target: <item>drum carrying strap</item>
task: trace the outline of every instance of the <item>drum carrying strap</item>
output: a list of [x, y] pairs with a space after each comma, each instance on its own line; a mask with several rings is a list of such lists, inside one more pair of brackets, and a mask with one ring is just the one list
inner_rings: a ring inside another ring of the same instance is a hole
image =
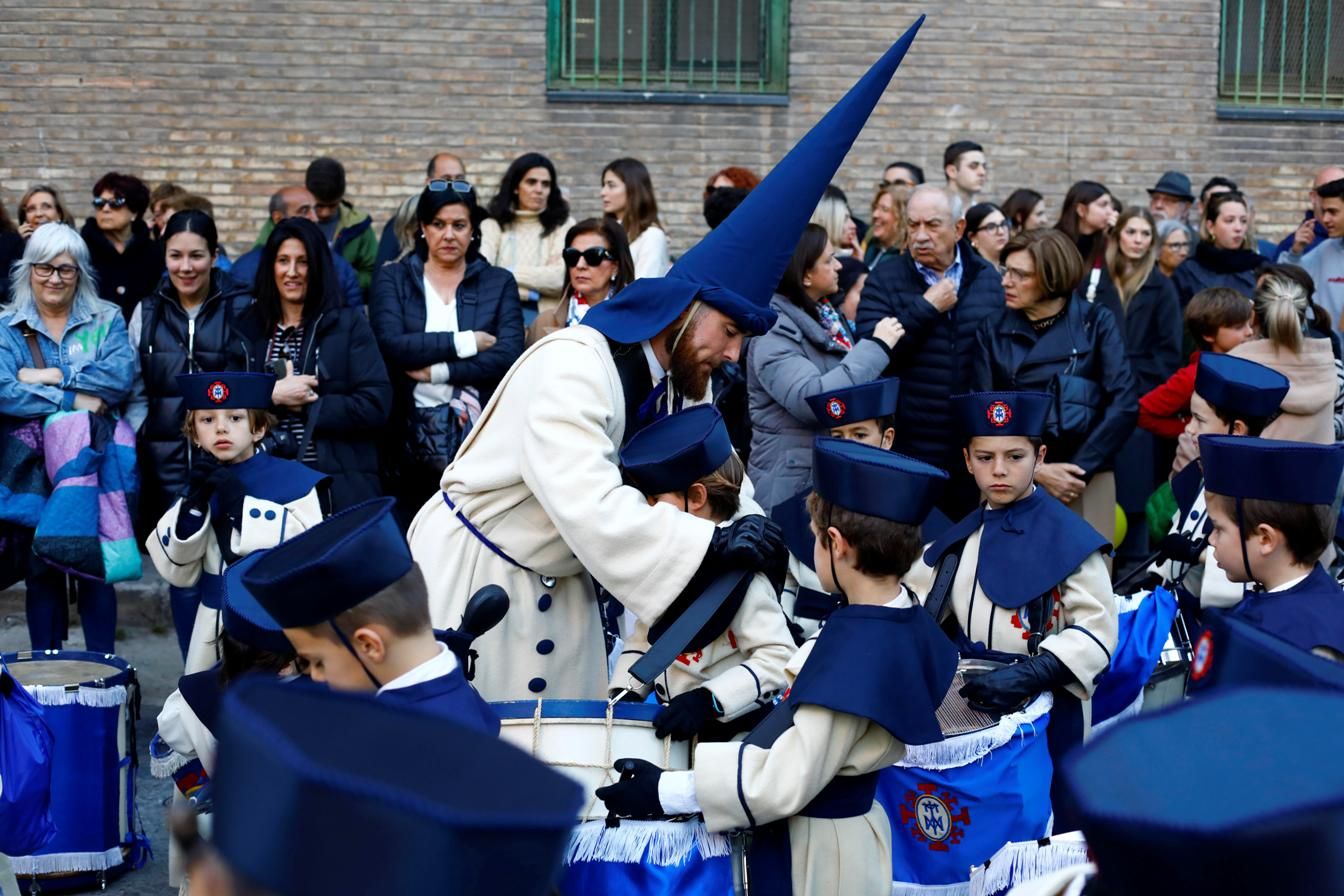
[[952, 588], [966, 542], [962, 540], [951, 546], [940, 559], [935, 571], [935, 577], [924, 605], [936, 623], [940, 623], [942, 615]]
[[666, 629], [642, 657], [630, 667], [629, 674], [643, 685], [650, 684], [670, 666], [689, 646], [694, 638], [716, 613], [738, 592], [747, 588], [753, 575], [751, 571], [733, 570], [717, 576], [710, 584]]

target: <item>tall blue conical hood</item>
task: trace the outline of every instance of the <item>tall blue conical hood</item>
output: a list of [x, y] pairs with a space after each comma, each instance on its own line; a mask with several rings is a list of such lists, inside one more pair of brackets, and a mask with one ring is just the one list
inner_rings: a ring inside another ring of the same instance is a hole
[[922, 15], [817, 124], [807, 133], [725, 221], [680, 258], [664, 278], [642, 278], [588, 312], [583, 322], [618, 342], [633, 343], [650, 338], [672, 323], [696, 297], [731, 317], [749, 333], [764, 333], [777, 317], [768, 303], [816, 206], [898, 68], [924, 19]]

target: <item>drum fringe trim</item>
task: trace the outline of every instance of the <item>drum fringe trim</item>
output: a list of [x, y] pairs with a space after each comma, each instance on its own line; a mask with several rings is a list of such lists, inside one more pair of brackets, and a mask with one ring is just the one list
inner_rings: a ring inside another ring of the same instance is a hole
[[1040, 695], [1022, 711], [1003, 716], [996, 725], [979, 731], [953, 736], [937, 743], [907, 746], [904, 758], [895, 764], [896, 767], [910, 767], [928, 770], [943, 770], [965, 766], [982, 759], [1017, 736], [1021, 726], [1032, 726], [1053, 707], [1053, 696], [1047, 692]]
[[1072, 840], [1053, 839], [1042, 847], [1037, 840], [1006, 844], [985, 865], [972, 868], [969, 896], [993, 896], [1019, 884], [1051, 874], [1069, 867], [1088, 864], [1088, 846], [1082, 839]]
[[893, 881], [892, 888], [892, 896], [969, 896], [969, 884], [964, 882], [951, 884], [941, 885], [922, 884]]
[[118, 846], [102, 852], [84, 853], [66, 853], [20, 857], [10, 857], [14, 872], [19, 877], [54, 874], [101, 871], [117, 867], [125, 861], [122, 848]]
[[121, 685], [107, 688], [86, 687], [82, 686], [72, 689], [61, 686], [40, 686], [25, 686], [39, 704], [46, 706], [58, 706], [79, 705], [98, 708], [120, 707], [127, 702], [127, 688]]
[[617, 827], [607, 828], [604, 821], [596, 820], [580, 824], [572, 835], [566, 860], [567, 864], [586, 861], [632, 863], [644, 863], [661, 867], [684, 864], [696, 851], [703, 857], [727, 856], [731, 853], [729, 839], [721, 834], [709, 833], [702, 822], [622, 821]]

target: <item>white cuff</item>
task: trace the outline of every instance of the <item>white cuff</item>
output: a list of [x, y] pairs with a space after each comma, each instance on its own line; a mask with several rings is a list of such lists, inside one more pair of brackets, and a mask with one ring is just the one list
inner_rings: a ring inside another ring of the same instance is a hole
[[440, 362], [430, 366], [430, 380], [432, 384], [446, 384], [449, 382], [450, 372], [448, 362]]
[[658, 790], [659, 801], [665, 814], [670, 815], [687, 815], [699, 813], [701, 809], [695, 795], [694, 772], [688, 771], [665, 772], [660, 776]]
[[474, 331], [468, 330], [454, 333], [454, 342], [458, 358], [465, 359], [475, 356], [478, 351]]

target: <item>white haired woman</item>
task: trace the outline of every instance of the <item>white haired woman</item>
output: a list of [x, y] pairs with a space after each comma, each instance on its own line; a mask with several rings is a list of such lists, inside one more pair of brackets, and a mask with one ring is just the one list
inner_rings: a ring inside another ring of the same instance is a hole
[[[28, 240], [22, 259], [14, 265], [10, 278], [11, 305], [0, 312], [0, 406], [7, 417], [33, 421], [64, 410], [85, 410], [101, 414], [124, 406], [131, 392], [136, 362], [119, 306], [99, 298], [89, 250], [77, 231], [65, 224], [53, 222], [40, 225]], [[32, 649], [60, 649], [67, 622], [67, 583], [63, 573], [32, 558], [27, 576], [26, 614]], [[115, 589], [104, 583], [72, 577], [88, 651], [113, 653], [116, 622]]]

